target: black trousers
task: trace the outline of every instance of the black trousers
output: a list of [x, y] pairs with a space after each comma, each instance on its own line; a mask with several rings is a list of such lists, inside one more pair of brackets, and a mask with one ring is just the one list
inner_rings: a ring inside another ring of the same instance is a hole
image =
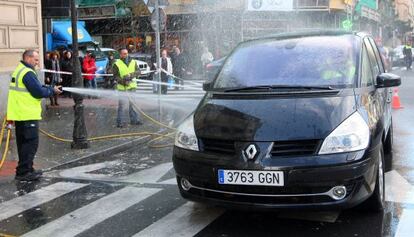
[[[161, 94], [167, 94], [168, 89], [168, 85], [161, 85]], [[166, 83], [168, 83], [168, 76], [162, 74], [161, 77], [161, 82]]]
[[16, 133], [16, 140], [18, 152], [19, 160], [18, 165], [16, 169], [16, 175], [23, 175], [33, 171], [33, 161], [38, 148], [39, 142], [39, 125], [38, 121], [15, 121]]

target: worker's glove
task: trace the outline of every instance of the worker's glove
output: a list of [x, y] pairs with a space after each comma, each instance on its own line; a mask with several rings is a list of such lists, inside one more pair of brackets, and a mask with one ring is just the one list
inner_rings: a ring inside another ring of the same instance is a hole
[[124, 77], [124, 85], [127, 86], [131, 83], [132, 79], [131, 75], [128, 75]]

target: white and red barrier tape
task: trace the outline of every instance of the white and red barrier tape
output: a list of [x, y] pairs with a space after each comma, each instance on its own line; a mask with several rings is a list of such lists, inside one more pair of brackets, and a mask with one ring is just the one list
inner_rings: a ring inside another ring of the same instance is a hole
[[[134, 81], [148, 83], [158, 85], [166, 85], [170, 86], [170, 84], [168, 83], [151, 81], [138, 79], [133, 79]], [[46, 69], [43, 69], [40, 71], [44, 72], [60, 74], [71, 75], [73, 74], [70, 72], [62, 71], [58, 71]], [[83, 76], [91, 75], [92, 76], [113, 76], [113, 74], [92, 74], [82, 73]], [[199, 89], [199, 87], [186, 86], [180, 85], [174, 85], [175, 87], [184, 88]], [[173, 75], [162, 69], [160, 70], [163, 71], [170, 75]], [[200, 85], [200, 84], [193, 82], [192, 83], [196, 85]], [[153, 71], [149, 71], [152, 72], [156, 72], [155, 70]]]
[[[62, 71], [58, 71], [46, 69], [42, 69], [41, 71], [43, 72], [59, 74], [70, 75], [72, 75], [72, 72]], [[113, 74], [98, 74], [100, 73], [94, 74], [83, 73], [80, 75], [85, 76], [113, 76]], [[153, 72], [155, 72], [155, 70], [146, 72], [147, 74]]]
[[[160, 70], [168, 75], [182, 80], [194, 85], [199, 86], [201, 85], [201, 83], [193, 82], [190, 80], [183, 79], [176, 76], [161, 68], [160, 69]], [[41, 69], [42, 72], [53, 73], [57, 74], [72, 75], [72, 72], [63, 71], [59, 71], [46, 69]], [[103, 77], [107, 76], [109, 77], [114, 75], [112, 74], [95, 74], [81, 73], [82, 76], [92, 76]], [[146, 72], [146, 74], [154, 72], [157, 72], [157, 70], [153, 70]], [[181, 87], [183, 86], [179, 86], [175, 85], [177, 87]], [[155, 82], [154, 84], [156, 84]]]

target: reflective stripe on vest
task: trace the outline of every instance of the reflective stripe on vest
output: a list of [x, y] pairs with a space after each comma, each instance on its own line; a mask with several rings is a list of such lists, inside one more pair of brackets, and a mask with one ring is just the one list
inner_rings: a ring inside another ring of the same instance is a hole
[[[137, 65], [136, 61], [132, 59], [128, 65], [127, 65], [121, 60], [119, 59], [114, 63], [117, 67], [121, 78], [123, 78], [129, 74], [134, 74], [136, 70], [136, 65]], [[133, 81], [128, 86], [124, 86], [119, 84], [117, 86], [117, 90], [125, 91], [126, 90], [136, 89], [137, 87], [137, 83]]]
[[30, 68], [26, 67], [23, 63], [20, 63], [12, 74], [12, 78], [9, 87], [8, 101], [7, 110], [7, 118], [14, 121], [41, 120], [41, 111], [42, 113], [41, 104], [41, 99], [34, 98], [29, 92], [23, 82], [23, 77], [29, 72], [33, 72], [36, 76], [36, 72]]

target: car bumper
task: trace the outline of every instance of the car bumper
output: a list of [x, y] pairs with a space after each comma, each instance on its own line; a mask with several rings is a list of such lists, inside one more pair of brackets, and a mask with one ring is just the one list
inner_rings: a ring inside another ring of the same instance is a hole
[[139, 77], [139, 79], [152, 79], [152, 73], [150, 72], [142, 72]]
[[[235, 185], [224, 185], [218, 184], [218, 169], [249, 170], [260, 170], [257, 164], [251, 164], [222, 159], [213, 159], [209, 157], [200, 157], [200, 152], [194, 152], [174, 147], [173, 163], [177, 176], [177, 180], [180, 192], [183, 197], [190, 200], [228, 207], [239, 208], [293, 208], [326, 209], [344, 209], [352, 207], [366, 200], [373, 192], [375, 185], [375, 178], [379, 149], [373, 149], [369, 152], [357, 152], [351, 155], [358, 158], [348, 162], [350, 154], [337, 154], [339, 164], [300, 166], [289, 165], [277, 167], [261, 167], [262, 170], [274, 169], [283, 171], [285, 183], [283, 187]], [[340, 200], [334, 200], [329, 194], [335, 186], [346, 186], [346, 196]], [[183, 178], [187, 179], [191, 185], [190, 189], [184, 190], [181, 184]]]

